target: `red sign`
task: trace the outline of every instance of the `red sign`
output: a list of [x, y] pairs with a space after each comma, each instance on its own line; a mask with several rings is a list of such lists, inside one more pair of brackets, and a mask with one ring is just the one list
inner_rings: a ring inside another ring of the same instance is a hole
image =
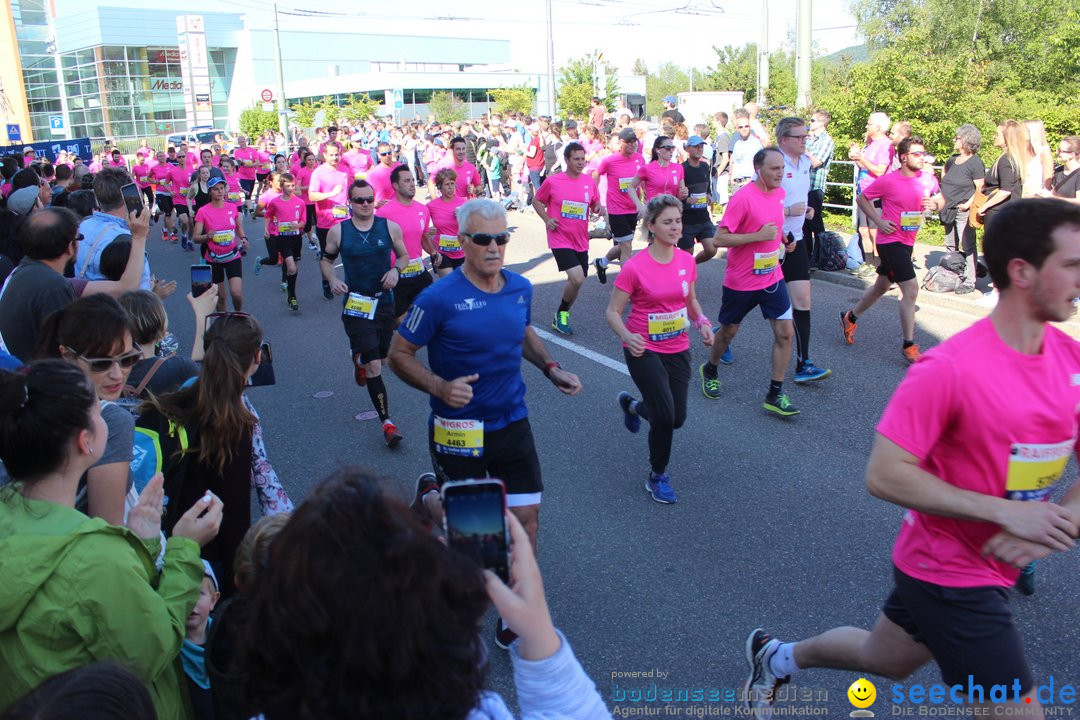
[[261, 94], [261, 98], [263, 102], [272, 102], [273, 98], [273, 92], [268, 88], [262, 90]]
[[156, 55], [156, 62], [163, 64], [167, 62], [174, 64], [180, 64], [180, 53], [179, 49], [165, 49], [163, 50], [159, 50]]

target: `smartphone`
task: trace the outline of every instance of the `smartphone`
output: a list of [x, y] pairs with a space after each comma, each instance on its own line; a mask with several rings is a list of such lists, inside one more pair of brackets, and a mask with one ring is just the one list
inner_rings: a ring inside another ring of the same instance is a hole
[[207, 291], [212, 287], [212, 270], [209, 265], [197, 264], [191, 266], [191, 290], [193, 297], [198, 297]]
[[144, 198], [142, 192], [135, 183], [129, 183], [122, 186], [121, 191], [125, 201], [126, 207], [128, 212], [135, 212], [138, 217], [144, 207]]
[[269, 341], [264, 340], [260, 347], [260, 362], [258, 367], [248, 380], [248, 386], [254, 387], [265, 386], [271, 386], [276, 384], [276, 377], [273, 364], [272, 350]]
[[506, 508], [505, 487], [502, 481], [494, 479], [472, 479], [445, 483], [441, 489], [445, 516], [445, 530], [450, 546], [472, 558], [482, 567], [493, 571], [505, 582], [509, 583], [509, 538], [505, 518]]

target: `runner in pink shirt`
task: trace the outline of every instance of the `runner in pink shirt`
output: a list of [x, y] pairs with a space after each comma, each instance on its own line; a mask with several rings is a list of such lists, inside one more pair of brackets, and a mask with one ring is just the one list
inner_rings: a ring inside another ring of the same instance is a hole
[[434, 228], [432, 243], [437, 249], [434, 265], [439, 276], [445, 276], [464, 263], [464, 252], [461, 246], [456, 210], [467, 201], [455, 194], [456, 174], [451, 168], [443, 168], [436, 173], [435, 182], [439, 195], [427, 203], [432, 224]]
[[[272, 254], [280, 254], [283, 260], [288, 305], [293, 310], [299, 310], [295, 291], [302, 246], [301, 233], [306, 217], [306, 206], [303, 200], [295, 194], [295, 180], [287, 173], [279, 177], [281, 195], [271, 199], [266, 206], [268, 241]], [[262, 263], [260, 258], [256, 258], [255, 275], [259, 274], [261, 264], [273, 264]], [[270, 238], [276, 241], [271, 247]]]
[[196, 153], [189, 151], [187, 143], [181, 143], [177, 153], [177, 157], [182, 168], [187, 172], [189, 177], [194, 170], [201, 164], [199, 156]]
[[[687, 416], [688, 389], [691, 372], [688, 330], [692, 324], [699, 332], [706, 347], [712, 346], [714, 340], [709, 321], [696, 298], [696, 264], [692, 255], [676, 247], [682, 233], [682, 204], [675, 196], [665, 194], [654, 198], [647, 206], [644, 221], [651, 243], [647, 249], [624, 264], [618, 276], [606, 313], [608, 324], [622, 342], [624, 357], [630, 374], [642, 397], [640, 402], [625, 392], [619, 393], [618, 402], [624, 415], [624, 425], [632, 433], [638, 432], [642, 417], [650, 424], [648, 440], [651, 472], [644, 486], [654, 501], [666, 504], [678, 502], [667, 472], [674, 430], [682, 426]], [[632, 306], [625, 323], [621, 317], [628, 301]], [[579, 161], [584, 166], [584, 150]]]
[[764, 148], [753, 156], [754, 179], [741, 187], [733, 194], [717, 229], [715, 246], [728, 248], [718, 332], [708, 361], [699, 368], [703, 394], [710, 399], [722, 398], [717, 365], [738, 331], [745, 316], [757, 306], [771, 325], [773, 332], [771, 378], [763, 406], [765, 410], [781, 417], [789, 417], [800, 413], [783, 391], [783, 380], [791, 359], [794, 330], [792, 309], [780, 264], [782, 252], [794, 252], [796, 242], [785, 243], [782, 234], [785, 194], [781, 186], [785, 167], [784, 155], [777, 148]]
[[152, 167], [156, 163], [155, 159], [156, 153], [149, 145], [149, 138], [144, 138], [141, 146], [137, 149], [136, 153], [142, 152], [147, 159], [147, 163]]
[[644, 214], [645, 204], [660, 194], [669, 194], [684, 200], [688, 194], [685, 182], [684, 168], [681, 163], [671, 162], [675, 147], [672, 139], [662, 135], [653, 144], [650, 163], [640, 168], [632, 184], [633, 188], [641, 187], [644, 191], [644, 201], [640, 193], [630, 192], [630, 198], [636, 203], [638, 214]]
[[211, 177], [207, 184], [211, 197], [210, 203], [202, 207], [196, 214], [193, 241], [202, 246], [202, 258], [212, 267], [212, 282], [218, 285], [217, 312], [223, 312], [226, 308], [225, 282], [227, 278], [234, 311], [241, 312], [243, 303], [242, 254], [246, 252], [248, 244], [244, 231], [241, 214], [235, 205], [225, 201], [227, 182], [217, 177]]
[[371, 155], [358, 144], [345, 153], [341, 160], [348, 166], [350, 175], [354, 179], [366, 179], [367, 172], [374, 166]]
[[[943, 685], [947, 703], [993, 706], [996, 715], [1043, 717], [1041, 693], [1025, 656], [1024, 641], [1007, 596], [1021, 569], [1041, 557], [1075, 548], [1080, 514], [1080, 484], [1062, 482], [1069, 460], [1076, 455], [1080, 422], [1080, 344], [1050, 324], [1070, 320], [1080, 288], [1080, 208], [1054, 199], [1027, 199], [1010, 203], [984, 232], [984, 256], [1000, 298], [992, 314], [927, 352], [897, 387], [880, 421], [866, 471], [869, 493], [906, 510], [892, 552], [894, 586], [870, 630], [842, 627], [790, 644], [755, 629], [746, 643], [752, 678], [747, 696], [760, 699], [761, 716], [768, 716], [775, 689], [803, 668], [825, 667], [905, 679], [934, 659], [943, 683], [930, 687], [930, 702]], [[894, 706], [925, 700], [915, 697], [916, 685], [894, 684]]]
[[220, 168], [227, 182], [227, 192], [226, 201], [234, 205], [242, 212], [245, 200], [245, 192], [241, 184], [242, 181], [240, 177], [233, 159], [228, 156], [222, 156], [221, 161]]
[[146, 198], [146, 207], [149, 212], [154, 206], [154, 200], [153, 187], [151, 182], [148, 178], [151, 167], [146, 161], [146, 156], [140, 149], [136, 154], [136, 161], [131, 170], [131, 174], [137, 186]]
[[302, 159], [302, 163], [294, 174], [297, 185], [297, 193], [306, 204], [306, 218], [304, 228], [304, 233], [308, 239], [309, 249], [318, 250], [318, 246], [314, 233], [316, 220], [315, 201], [310, 198], [310, 185], [311, 177], [318, 165], [318, 161], [315, 155], [306, 151]]
[[[447, 168], [454, 170], [457, 176], [455, 191], [458, 197], [469, 198], [478, 196], [483, 189], [481, 178], [477, 168], [466, 160], [466, 140], [458, 135], [451, 140], [450, 145], [451, 151], [436, 168], [436, 173], [438, 169]], [[429, 178], [429, 193], [433, 198], [437, 193], [434, 181], [434, 174]]]
[[594, 179], [583, 173], [586, 162], [584, 149], [579, 143], [569, 142], [564, 149], [565, 172], [549, 175], [535, 193], [532, 206], [546, 227], [548, 244], [559, 270], [566, 273], [566, 280], [558, 309], [552, 321], [552, 328], [562, 334], [571, 335], [570, 310], [582, 287], [589, 267], [589, 248], [588, 225], [590, 213], [602, 212]]
[[638, 139], [633, 129], [626, 127], [618, 135], [619, 151], [602, 159], [597, 170], [593, 175], [593, 180], [599, 182], [601, 178], [606, 179], [606, 222], [614, 240], [614, 246], [604, 256], [593, 261], [600, 281], [606, 283], [606, 271], [608, 263], [617, 260], [623, 263], [630, 258], [633, 239], [638, 220], [638, 205], [630, 194], [639, 192], [634, 183], [640, 170], [645, 164], [644, 159], [638, 152]]
[[400, 165], [394, 158], [392, 150], [388, 143], [380, 143], [377, 147], [377, 156], [379, 163], [372, 169], [368, 171], [366, 179], [375, 191], [376, 197], [376, 208], [380, 207], [395, 197], [395, 192], [391, 184], [390, 175], [393, 170]]
[[[880, 259], [876, 280], [851, 311], [841, 312], [841, 323], [845, 341], [853, 345], [858, 319], [888, 291], [893, 283], [899, 285], [902, 295], [898, 308], [903, 337], [902, 356], [911, 364], [920, 358], [919, 346], [914, 342], [915, 308], [919, 287], [912, 261], [913, 246], [927, 210], [939, 210], [945, 205], [941, 195], [928, 196], [921, 179], [926, 151], [923, 139], [913, 136], [904, 139], [896, 150], [901, 162], [900, 168], [877, 179], [857, 198], [858, 207], [878, 230], [876, 242]], [[873, 200], [881, 200], [881, 211], [874, 206]]]
[[111, 152], [110, 158], [105, 166], [128, 170], [128, 165], [119, 149], [113, 149]]
[[166, 153], [158, 150], [157, 157], [157, 164], [149, 170], [148, 177], [155, 187], [156, 214], [160, 214], [164, 220], [162, 231], [162, 241], [178, 241], [175, 229], [175, 222], [173, 216], [174, 207], [172, 199], [172, 187], [174, 166], [168, 163]]
[[[169, 176], [172, 195], [172, 203], [175, 209], [180, 225], [180, 238], [181, 246], [185, 249], [194, 249], [189, 248], [192, 218], [190, 217], [187, 193], [190, 186], [190, 172], [182, 167], [169, 165]], [[176, 237], [174, 232], [173, 238], [175, 242]]]
[[328, 145], [332, 143], [337, 143], [340, 151], [340, 144], [338, 141], [338, 135], [339, 129], [335, 126], [331, 126], [327, 128], [327, 139], [319, 145], [317, 155], [325, 157], [325, 150]]
[[[391, 183], [396, 196], [376, 211], [376, 216], [392, 221], [400, 227], [403, 243], [409, 254], [409, 263], [400, 275], [400, 280], [394, 289], [395, 316], [401, 321], [415, 298], [434, 281], [425, 266], [423, 254], [434, 255], [435, 250], [431, 240], [434, 231], [430, 229], [430, 213], [426, 205], [415, 200], [416, 188], [414, 176], [407, 165], [398, 165], [391, 173]], [[396, 262], [393, 253], [390, 262]]]
[[249, 146], [247, 137], [240, 134], [237, 138], [238, 147], [232, 152], [238, 167], [237, 173], [240, 185], [246, 196], [245, 200], [250, 208], [255, 187], [256, 174], [261, 162], [258, 150]]
[[[329, 229], [350, 216], [347, 200], [348, 189], [352, 181], [348, 174], [338, 168], [340, 157], [340, 144], [333, 142], [325, 145], [322, 153], [324, 162], [311, 173], [307, 199], [315, 203], [316, 234], [321, 252], [325, 250], [326, 237]], [[323, 279], [323, 294], [326, 299], [333, 299], [328, 282]]]

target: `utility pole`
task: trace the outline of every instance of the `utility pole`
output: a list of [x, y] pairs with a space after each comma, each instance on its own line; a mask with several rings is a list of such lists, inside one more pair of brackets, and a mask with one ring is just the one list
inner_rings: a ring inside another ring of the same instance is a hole
[[548, 115], [553, 117], [555, 114], [555, 84], [553, 40], [552, 0], [546, 0], [546, 16], [547, 38], [546, 48], [547, 56], [548, 94]]
[[798, 109], [809, 109], [811, 105], [811, 74], [812, 52], [811, 30], [812, 22], [812, 0], [798, 0], [796, 70], [797, 88], [796, 105]]
[[758, 48], [758, 76], [757, 103], [763, 107], [767, 104], [767, 94], [769, 83], [769, 11], [768, 0], [762, 0], [762, 31], [760, 44]]
[[284, 87], [283, 70], [278, 15], [278, 4], [273, 2], [273, 28], [275, 44], [275, 56], [277, 76], [277, 96], [279, 127], [279, 131], [285, 138], [287, 146], [289, 139], [286, 103]]

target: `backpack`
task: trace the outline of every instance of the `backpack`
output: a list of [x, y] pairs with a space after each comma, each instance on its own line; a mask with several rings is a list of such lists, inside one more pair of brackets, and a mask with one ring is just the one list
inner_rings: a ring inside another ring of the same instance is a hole
[[136, 493], [141, 493], [152, 477], [160, 471], [164, 476], [163, 528], [171, 528], [185, 509], [170, 507], [170, 497], [178, 497], [186, 475], [195, 433], [167, 418], [155, 410], [151, 410], [137, 417], [135, 429], [131, 470]]
[[145, 400], [143, 394], [147, 386], [155, 374], [166, 361], [176, 354], [171, 353], [163, 357], [157, 357], [138, 385], [125, 384], [119, 397], [115, 402], [135, 417], [139, 417], [139, 409]]
[[939, 265], [929, 270], [922, 284], [922, 288], [931, 292], [940, 293], [954, 292], [961, 284], [962, 280], [960, 275], [943, 265]]
[[822, 271], [837, 271], [845, 269], [847, 264], [846, 242], [840, 234], [829, 231], [821, 234], [814, 248], [814, 253], [810, 263]]
[[958, 275], [962, 275], [964, 271], [966, 263], [966, 257], [961, 253], [953, 251], [949, 251], [943, 256], [939, 262], [939, 266], [949, 270]]

